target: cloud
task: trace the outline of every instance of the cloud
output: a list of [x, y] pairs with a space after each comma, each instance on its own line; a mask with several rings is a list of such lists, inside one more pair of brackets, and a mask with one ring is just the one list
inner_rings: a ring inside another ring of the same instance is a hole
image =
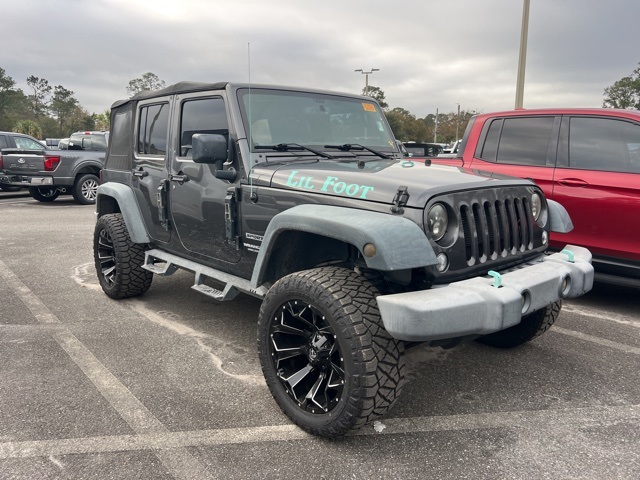
[[[361, 93], [365, 78], [354, 69], [381, 69], [368, 77], [370, 84], [382, 88], [391, 107], [402, 107], [421, 117], [434, 112], [453, 112], [459, 102], [463, 110], [489, 111], [513, 108], [523, 5], [521, 1], [501, 0], [450, 0], [446, 2], [393, 2], [374, 0], [308, 2], [235, 0], [184, 0], [180, 2], [165, 0], [58, 0], [54, 2], [24, 0], [4, 4], [0, 44], [13, 47], [4, 49], [0, 66], [28, 93], [26, 78], [32, 74], [74, 91], [78, 101], [91, 112], [102, 112], [115, 101], [126, 96], [128, 81], [150, 71], [169, 84], [183, 80], [270, 83]], [[524, 99], [525, 107], [579, 106], [601, 106], [604, 88], [634, 70], [640, 60], [637, 49], [636, 22], [640, 15], [640, 2], [628, 0], [531, 0], [530, 9], [527, 63]]]

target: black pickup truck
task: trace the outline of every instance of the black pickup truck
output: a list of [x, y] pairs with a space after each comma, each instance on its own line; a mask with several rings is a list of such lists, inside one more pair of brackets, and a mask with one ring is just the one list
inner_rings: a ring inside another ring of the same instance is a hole
[[81, 204], [95, 204], [96, 195], [100, 172], [103, 167], [108, 140], [108, 132], [77, 132], [71, 135], [68, 150], [49, 150], [41, 142], [27, 135], [11, 132], [0, 132], [0, 188], [9, 190], [15, 187], [26, 187], [33, 198], [42, 202], [54, 201], [61, 193], [71, 193], [76, 201]]

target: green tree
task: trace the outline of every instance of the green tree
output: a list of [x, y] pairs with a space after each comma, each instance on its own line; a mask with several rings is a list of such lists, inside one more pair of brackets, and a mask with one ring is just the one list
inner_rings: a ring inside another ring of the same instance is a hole
[[99, 130], [104, 131], [109, 130], [110, 126], [110, 113], [111, 113], [110, 109], [106, 109], [103, 113], [99, 114], [95, 113], [92, 116], [94, 121], [94, 125], [95, 130]]
[[165, 82], [162, 80], [155, 74], [151, 72], [147, 72], [140, 77], [130, 80], [128, 85], [126, 89], [128, 94], [132, 96], [142, 91], [152, 91], [159, 90], [165, 87]]
[[33, 94], [29, 96], [30, 102], [31, 100], [33, 114], [36, 119], [46, 114], [47, 112], [48, 96], [50, 95], [52, 88], [49, 84], [48, 80], [31, 75], [27, 79], [27, 84], [33, 89]]
[[57, 120], [59, 131], [62, 132], [69, 130], [68, 125], [79, 106], [79, 102], [74, 96], [74, 92], [59, 85], [54, 87], [54, 91], [50, 104], [50, 109], [55, 119]]
[[12, 77], [9, 76], [4, 69], [0, 67], [0, 131], [9, 128], [6, 126], [2, 125], [4, 119], [7, 117], [9, 108], [10, 107], [14, 90], [15, 82]]
[[384, 91], [380, 88], [375, 86], [369, 85], [368, 90], [366, 93], [367, 87], [363, 88], [362, 94], [370, 97], [375, 99], [380, 105], [382, 109], [387, 109], [389, 106], [385, 99], [385, 95]]
[[417, 118], [407, 110], [403, 108], [397, 107], [384, 113], [396, 138], [404, 142], [412, 141], [421, 142], [428, 142], [433, 130], [429, 128], [428, 124], [422, 119]]
[[0, 130], [12, 130], [14, 126], [19, 120], [31, 118], [29, 101], [21, 90], [15, 88], [15, 82], [12, 77], [8, 75], [4, 69], [0, 67]]
[[640, 62], [638, 67], [633, 71], [631, 75], [625, 77], [615, 82], [612, 86], [605, 88], [604, 93], [605, 97], [603, 103], [603, 107], [608, 108], [633, 109], [640, 110]]
[[18, 133], [26, 134], [36, 138], [42, 138], [42, 130], [39, 124], [32, 120], [23, 120], [16, 123], [13, 130]]

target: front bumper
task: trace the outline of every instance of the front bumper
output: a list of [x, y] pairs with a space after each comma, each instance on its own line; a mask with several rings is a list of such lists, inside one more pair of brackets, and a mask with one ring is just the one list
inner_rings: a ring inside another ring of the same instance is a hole
[[563, 252], [538, 257], [519, 266], [500, 273], [500, 278], [478, 277], [437, 287], [427, 290], [379, 296], [377, 301], [385, 328], [391, 336], [399, 340], [435, 342], [442, 340], [488, 334], [508, 328], [519, 323], [522, 317], [564, 298], [577, 297], [589, 291], [593, 287], [594, 270], [591, 264], [591, 253], [585, 248], [574, 246], [566, 246]]

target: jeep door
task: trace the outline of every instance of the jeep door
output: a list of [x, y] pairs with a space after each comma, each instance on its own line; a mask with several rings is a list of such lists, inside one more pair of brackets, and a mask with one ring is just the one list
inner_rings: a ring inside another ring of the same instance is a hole
[[192, 136], [197, 133], [223, 134], [229, 143], [229, 123], [223, 95], [213, 95], [208, 92], [181, 96], [176, 99], [174, 114], [175, 150], [176, 154], [172, 162], [170, 176], [170, 200], [172, 221], [182, 245], [187, 251], [207, 257], [219, 263], [237, 263], [240, 259], [241, 251], [233, 244], [226, 241], [225, 228], [225, 198], [233, 184], [228, 181], [216, 178], [214, 165], [193, 163], [191, 148]]
[[133, 176], [132, 185], [149, 234], [156, 241], [166, 242], [170, 241], [170, 232], [167, 220], [167, 167], [168, 137], [170, 113], [170, 103], [168, 97], [139, 103], [137, 110], [135, 134], [135, 147], [132, 172]]

